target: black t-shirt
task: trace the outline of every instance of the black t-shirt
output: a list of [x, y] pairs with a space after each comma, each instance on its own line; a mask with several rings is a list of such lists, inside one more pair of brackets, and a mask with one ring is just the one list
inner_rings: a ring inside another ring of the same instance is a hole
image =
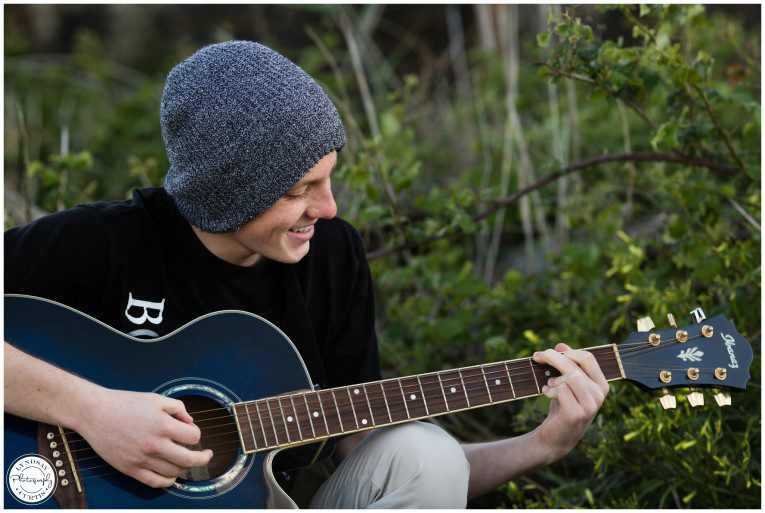
[[141, 337], [163, 336], [201, 315], [220, 310], [243, 310], [261, 315], [281, 328], [298, 348], [315, 383], [324, 388], [382, 379], [374, 325], [374, 305], [372, 281], [361, 238], [353, 227], [339, 218], [318, 221], [308, 254], [297, 264], [288, 265], [265, 259], [248, 268], [225, 262], [208, 251], [184, 220], [163, 188], [136, 189], [131, 200], [92, 203], [56, 213], [5, 232], [5, 292], [33, 295], [58, 301], [92, 316], [122, 332]]

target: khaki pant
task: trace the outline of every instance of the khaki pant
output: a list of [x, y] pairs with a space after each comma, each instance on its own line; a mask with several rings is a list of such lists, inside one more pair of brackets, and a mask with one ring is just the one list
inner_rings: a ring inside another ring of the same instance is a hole
[[460, 445], [454, 438], [438, 426], [422, 422], [413, 422], [375, 430], [351, 452], [313, 497], [310, 507], [323, 509], [374, 508], [394, 509], [403, 508], [466, 508], [470, 468]]

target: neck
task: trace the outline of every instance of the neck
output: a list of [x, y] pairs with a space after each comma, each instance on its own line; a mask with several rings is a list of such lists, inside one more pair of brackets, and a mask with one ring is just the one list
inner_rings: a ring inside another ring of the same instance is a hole
[[242, 245], [234, 239], [232, 232], [220, 233], [211, 233], [203, 231], [192, 224], [191, 226], [194, 232], [205, 248], [217, 257], [229, 263], [245, 267], [253, 265], [261, 259], [261, 255], [257, 254]]
[[[518, 359], [379, 381], [313, 392], [302, 392], [235, 404], [234, 409], [243, 446], [248, 453], [301, 444], [334, 436], [500, 403], [537, 396], [549, 378], [560, 375], [556, 369], [548, 365], [538, 364], [529, 358]], [[615, 343], [588, 349], [596, 358], [607, 380], [624, 379], [621, 361]]]

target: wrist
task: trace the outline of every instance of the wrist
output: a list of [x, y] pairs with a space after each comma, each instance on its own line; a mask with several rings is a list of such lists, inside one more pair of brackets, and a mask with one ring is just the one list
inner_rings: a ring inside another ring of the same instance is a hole
[[546, 442], [543, 438], [541, 431], [541, 426], [539, 426], [531, 431], [530, 434], [537, 451], [538, 451], [545, 466], [553, 463], [563, 458], [570, 450], [570, 449]]
[[73, 398], [65, 412], [66, 417], [62, 420], [62, 424], [69, 427], [81, 434], [84, 429], [92, 419], [96, 410], [104, 401], [104, 395], [107, 389], [94, 383], [81, 379], [73, 388], [71, 396]]

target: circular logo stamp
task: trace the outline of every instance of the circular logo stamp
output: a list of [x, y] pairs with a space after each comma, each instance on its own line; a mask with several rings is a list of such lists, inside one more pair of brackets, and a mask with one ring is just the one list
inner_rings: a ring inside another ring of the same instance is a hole
[[13, 496], [19, 501], [25, 504], [37, 504], [43, 502], [52, 495], [55, 490], [57, 482], [56, 473], [52, 464], [46, 458], [30, 454], [19, 457], [12, 463], [7, 472], [6, 485]]

